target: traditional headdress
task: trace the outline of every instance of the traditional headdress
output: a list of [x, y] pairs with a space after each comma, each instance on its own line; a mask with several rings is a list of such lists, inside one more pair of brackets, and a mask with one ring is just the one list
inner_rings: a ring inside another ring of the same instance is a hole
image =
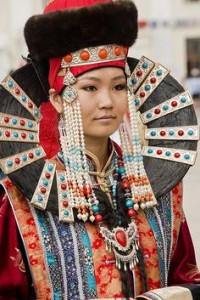
[[[125, 69], [128, 77], [128, 90], [130, 138], [124, 125], [120, 131], [122, 145], [123, 161], [117, 163], [116, 167], [122, 178], [123, 188], [128, 196], [125, 204], [130, 217], [134, 216], [134, 211], [140, 208], [144, 209], [155, 204], [154, 194], [160, 196], [168, 191], [184, 176], [190, 165], [194, 163], [196, 146], [199, 133], [190, 95], [170, 76], [168, 70], [161, 65], [153, 62], [145, 57], [140, 60], [127, 59], [127, 50], [134, 42], [137, 36], [137, 11], [134, 4], [131, 0], [107, 1], [69, 1], [55, 0], [49, 2], [45, 9], [44, 14], [31, 17], [26, 24], [24, 32], [30, 55], [30, 63], [3, 81], [0, 93], [2, 99], [1, 106], [1, 132], [0, 137], [3, 142], [0, 152], [2, 169], [31, 201], [35, 205], [41, 208], [55, 211], [53, 202], [58, 198], [60, 219], [64, 221], [73, 221], [73, 206], [78, 209], [78, 217], [85, 221], [89, 218], [98, 222], [102, 222], [102, 217], [99, 212], [98, 203], [91, 185], [85, 155], [85, 149], [80, 109], [76, 91], [73, 86], [77, 76], [89, 70], [104, 66], [115, 66]], [[42, 67], [49, 61], [48, 77], [50, 86], [60, 93], [64, 88], [64, 123], [60, 123], [60, 136], [65, 165], [65, 171], [56, 171], [56, 165], [50, 160], [44, 161], [45, 151], [39, 144], [37, 133], [41, 116], [38, 107], [47, 98], [44, 93], [48, 84], [44, 79], [47, 74], [47, 68]], [[128, 241], [125, 246], [120, 245], [116, 235], [121, 231], [117, 229], [112, 232], [113, 237], [112, 242], [109, 237], [111, 233], [102, 228], [101, 233], [109, 243], [114, 243], [114, 250], [127, 251], [134, 242], [136, 229], [134, 225], [129, 225], [126, 234]], [[140, 110], [142, 122], [148, 127], [145, 132], [145, 138], [149, 140], [149, 145], [143, 149], [145, 170], [143, 166], [143, 160], [136, 114], [136, 110]], [[133, 252], [123, 256], [116, 252], [116, 259], [134, 264], [135, 246]], [[26, 185], [22, 184], [23, 178], [30, 178]], [[38, 89], [29, 86], [33, 81]], [[9, 110], [13, 104], [15, 115]], [[127, 61], [133, 73], [129, 74]], [[32, 148], [30, 143], [35, 143], [36, 147]], [[149, 177], [151, 185], [146, 175], [146, 170]]]

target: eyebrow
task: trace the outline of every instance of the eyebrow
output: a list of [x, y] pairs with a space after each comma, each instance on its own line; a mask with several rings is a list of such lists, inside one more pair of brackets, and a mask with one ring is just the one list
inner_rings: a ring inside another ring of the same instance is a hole
[[[97, 77], [89, 76], [88, 77], [80, 78], [79, 81], [86, 80], [90, 80], [98, 81], [102, 80]], [[125, 75], [120, 75], [118, 76], [117, 76], [113, 78], [112, 77], [112, 81], [118, 80], [121, 79], [126, 79]]]

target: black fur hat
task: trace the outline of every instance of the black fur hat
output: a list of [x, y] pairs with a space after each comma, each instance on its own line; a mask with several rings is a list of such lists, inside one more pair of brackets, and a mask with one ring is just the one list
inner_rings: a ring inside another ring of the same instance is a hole
[[50, 12], [39, 15], [32, 16], [25, 25], [24, 34], [29, 51], [34, 58], [38, 60], [47, 59], [55, 57], [62, 57], [71, 52], [87, 47], [111, 44], [116, 44], [130, 47], [135, 41], [137, 37], [138, 27], [137, 10], [134, 4], [131, 0], [120, 0], [113, 2], [105, 2], [86, 7], [68, 9]]

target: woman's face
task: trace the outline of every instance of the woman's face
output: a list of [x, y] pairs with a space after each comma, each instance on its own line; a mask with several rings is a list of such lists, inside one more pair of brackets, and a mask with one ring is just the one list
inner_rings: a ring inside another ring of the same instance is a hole
[[107, 67], [90, 71], [78, 77], [76, 83], [74, 85], [78, 93], [79, 102], [80, 102], [82, 116], [84, 133], [86, 137], [107, 137], [114, 133], [118, 128], [120, 124], [127, 109], [127, 98], [126, 79], [123, 70], [119, 68], [113, 67]]
[[[78, 77], [76, 83], [73, 85], [76, 89], [78, 93], [78, 97], [80, 104], [83, 123], [83, 128], [85, 137], [92, 138], [103, 138], [108, 137], [117, 130], [127, 109], [127, 91], [126, 78], [122, 69], [115, 67], [107, 67], [105, 68], [101, 68], [89, 71]], [[62, 112], [63, 108], [61, 108], [57, 111]], [[52, 94], [50, 89], [50, 101]]]

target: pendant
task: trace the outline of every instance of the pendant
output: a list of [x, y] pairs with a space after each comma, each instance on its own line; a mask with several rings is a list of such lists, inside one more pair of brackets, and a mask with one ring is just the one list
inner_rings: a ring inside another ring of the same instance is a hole
[[128, 228], [118, 227], [114, 228], [111, 232], [108, 228], [100, 226], [100, 232], [105, 241], [106, 245], [106, 250], [114, 253], [117, 268], [120, 269], [123, 264], [123, 268], [126, 272], [127, 268], [127, 264], [130, 270], [132, 270], [134, 266], [138, 263], [137, 252], [139, 248], [138, 233], [136, 224], [132, 221], [128, 226]]

